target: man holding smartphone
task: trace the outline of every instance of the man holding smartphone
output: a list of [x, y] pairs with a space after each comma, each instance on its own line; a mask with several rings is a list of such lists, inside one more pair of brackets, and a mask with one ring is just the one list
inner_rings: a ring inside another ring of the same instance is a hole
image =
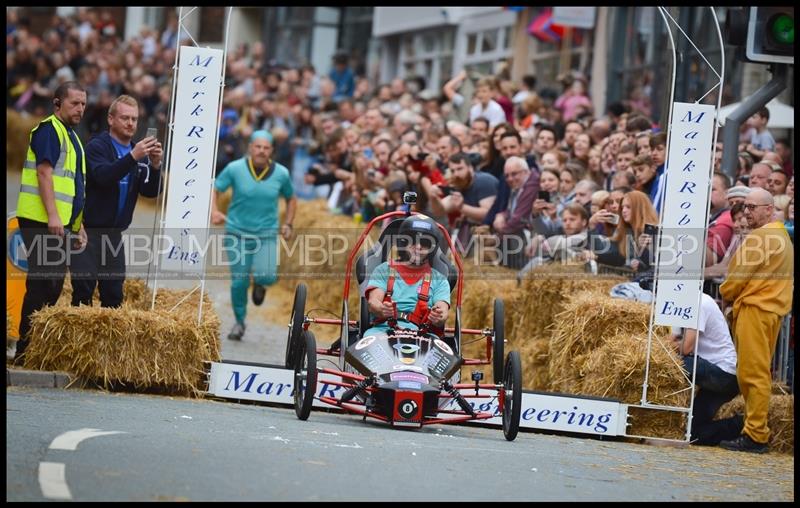
[[109, 130], [94, 137], [86, 146], [87, 170], [86, 199], [84, 218], [88, 239], [87, 247], [74, 258], [71, 273], [73, 289], [72, 305], [91, 304], [95, 287], [99, 285], [99, 294], [102, 307], [118, 307], [122, 304], [125, 273], [125, 256], [122, 232], [130, 226], [138, 195], [154, 198], [159, 194], [161, 186], [161, 167], [163, 151], [155, 129], [148, 129], [146, 137], [134, 144], [132, 139], [137, 129], [139, 114], [139, 104], [132, 96], [121, 95], [111, 103], [108, 113]]

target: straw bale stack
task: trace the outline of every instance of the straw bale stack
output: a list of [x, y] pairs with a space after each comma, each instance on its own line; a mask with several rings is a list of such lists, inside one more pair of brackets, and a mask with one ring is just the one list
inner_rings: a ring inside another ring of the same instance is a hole
[[[551, 346], [549, 368], [552, 381], [552, 389], [563, 392], [602, 396], [602, 393], [588, 393], [579, 391], [587, 388], [583, 382], [585, 363], [589, 360], [587, 356], [608, 343], [623, 346], [622, 342], [610, 340], [619, 336], [647, 336], [650, 308], [649, 304], [609, 297], [607, 293], [595, 290], [578, 292], [564, 299], [563, 310], [554, 316], [554, 324]], [[666, 337], [670, 330], [665, 327], [655, 327], [654, 337]], [[603, 367], [595, 362], [592, 366]]]
[[[780, 390], [773, 389], [773, 393], [770, 397], [768, 419], [768, 426], [770, 430], [769, 446], [770, 450], [782, 453], [794, 453], [794, 395], [785, 393]], [[736, 414], [744, 414], [744, 398], [740, 395], [735, 398], [720, 408], [717, 419], [727, 418]]]
[[551, 326], [557, 321], [556, 317], [563, 309], [568, 296], [584, 290], [602, 291], [606, 294], [615, 285], [627, 279], [615, 276], [610, 277], [587, 274], [584, 270], [584, 265], [572, 263], [552, 263], [533, 269], [522, 282], [522, 294], [515, 320], [514, 328], [524, 330], [528, 340], [549, 338], [551, 334]]
[[204, 388], [205, 362], [220, 360], [219, 332], [220, 322], [209, 296], [204, 293], [202, 321], [199, 326], [197, 320], [199, 292], [160, 288], [156, 296], [156, 308], [150, 311], [151, 290], [141, 281], [126, 281], [126, 299], [121, 308], [102, 308], [98, 306], [80, 306], [58, 305], [44, 308], [32, 315], [32, 339], [26, 354], [26, 368], [67, 371], [85, 382], [95, 382], [106, 388], [127, 386], [139, 389], [150, 388], [187, 395], [200, 395]]
[[520, 347], [521, 358], [523, 369], [523, 384], [526, 389], [535, 390], [547, 390], [550, 386], [551, 382], [549, 374], [550, 342], [549, 338], [541, 338], [529, 341]]
[[26, 115], [24, 116], [13, 109], [7, 107], [7, 127], [6, 132], [7, 146], [7, 170], [21, 172], [27, 155], [27, 149], [29, 145], [29, 136], [32, 129], [37, 125], [41, 118], [34, 117]]
[[[152, 294], [152, 289], [147, 286], [145, 281], [141, 279], [125, 279], [123, 289], [123, 304], [128, 303], [138, 307], [145, 302], [149, 305]], [[72, 296], [73, 290], [70, 277], [66, 277], [64, 283], [61, 293], [56, 305], [62, 307], [71, 305]], [[93, 296], [93, 304], [99, 304], [99, 291], [96, 287]]]
[[[462, 328], [483, 329], [493, 327], [493, 317], [494, 301], [500, 297], [504, 300], [506, 332], [505, 337], [509, 340], [509, 299], [516, 288], [516, 282], [511, 280], [496, 279], [496, 275], [489, 279], [480, 279], [479, 269], [468, 263], [465, 267], [465, 279], [463, 287], [462, 308]], [[466, 358], [486, 358], [486, 337], [471, 335], [462, 335], [462, 356]], [[491, 365], [462, 367], [462, 379], [468, 379], [473, 370], [482, 370], [486, 380], [491, 380]], [[452, 291], [452, 307], [447, 326], [454, 326], [455, 320], [455, 305], [456, 291]]]
[[[549, 390], [565, 393], [612, 398], [627, 404], [640, 403], [645, 372], [650, 305], [628, 300], [613, 298], [599, 291], [584, 291], [567, 298], [563, 311], [555, 316], [555, 324], [550, 344], [549, 376], [551, 381]], [[670, 346], [667, 338], [670, 332], [667, 327], [657, 326], [653, 330], [648, 385], [648, 402], [679, 407], [688, 407], [689, 386], [678, 356]], [[680, 439], [684, 433], [685, 418], [682, 413], [631, 408], [629, 433], [649, 436]]]

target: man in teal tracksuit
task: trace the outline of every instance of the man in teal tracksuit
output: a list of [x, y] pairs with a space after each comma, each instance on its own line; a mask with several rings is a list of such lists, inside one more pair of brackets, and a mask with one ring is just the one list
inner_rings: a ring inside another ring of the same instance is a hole
[[[247, 302], [247, 293], [252, 273], [253, 283], [252, 300], [257, 306], [263, 302], [266, 287], [277, 282], [277, 236], [278, 230], [285, 240], [292, 236], [293, 222], [297, 202], [288, 169], [272, 160], [272, 135], [263, 129], [252, 133], [247, 156], [230, 162], [215, 179], [215, 198], [212, 202], [212, 223], [216, 225], [224, 223], [227, 235], [226, 248], [230, 248], [231, 284], [231, 299], [236, 322], [227, 338], [240, 341], [244, 333]], [[220, 194], [230, 188], [234, 189], [227, 215], [219, 211], [217, 203]], [[287, 200], [285, 222], [278, 229], [279, 221], [278, 202], [281, 195]]]

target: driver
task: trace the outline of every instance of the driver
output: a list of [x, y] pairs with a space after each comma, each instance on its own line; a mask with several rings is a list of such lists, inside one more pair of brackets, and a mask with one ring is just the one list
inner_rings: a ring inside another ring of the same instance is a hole
[[389, 329], [397, 327], [428, 332], [439, 336], [443, 333], [450, 306], [450, 287], [446, 276], [431, 266], [431, 261], [438, 248], [438, 240], [435, 221], [421, 214], [405, 218], [397, 233], [398, 260], [385, 262], [377, 266], [371, 275], [365, 291], [369, 310], [373, 318], [372, 327], [365, 332], [365, 336], [380, 332], [387, 333]]

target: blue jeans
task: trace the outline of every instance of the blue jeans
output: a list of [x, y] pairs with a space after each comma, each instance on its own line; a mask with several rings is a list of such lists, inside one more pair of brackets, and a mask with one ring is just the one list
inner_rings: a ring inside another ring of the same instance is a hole
[[[692, 416], [692, 440], [697, 444], [717, 445], [720, 441], [736, 438], [741, 432], [743, 425], [743, 419], [741, 415], [719, 420], [712, 420], [721, 406], [734, 398], [739, 392], [738, 382], [735, 375], [726, 372], [701, 357], [697, 357], [697, 364], [695, 378], [696, 387], [700, 389], [695, 394]], [[691, 374], [694, 356], [684, 356], [684, 369]]]

